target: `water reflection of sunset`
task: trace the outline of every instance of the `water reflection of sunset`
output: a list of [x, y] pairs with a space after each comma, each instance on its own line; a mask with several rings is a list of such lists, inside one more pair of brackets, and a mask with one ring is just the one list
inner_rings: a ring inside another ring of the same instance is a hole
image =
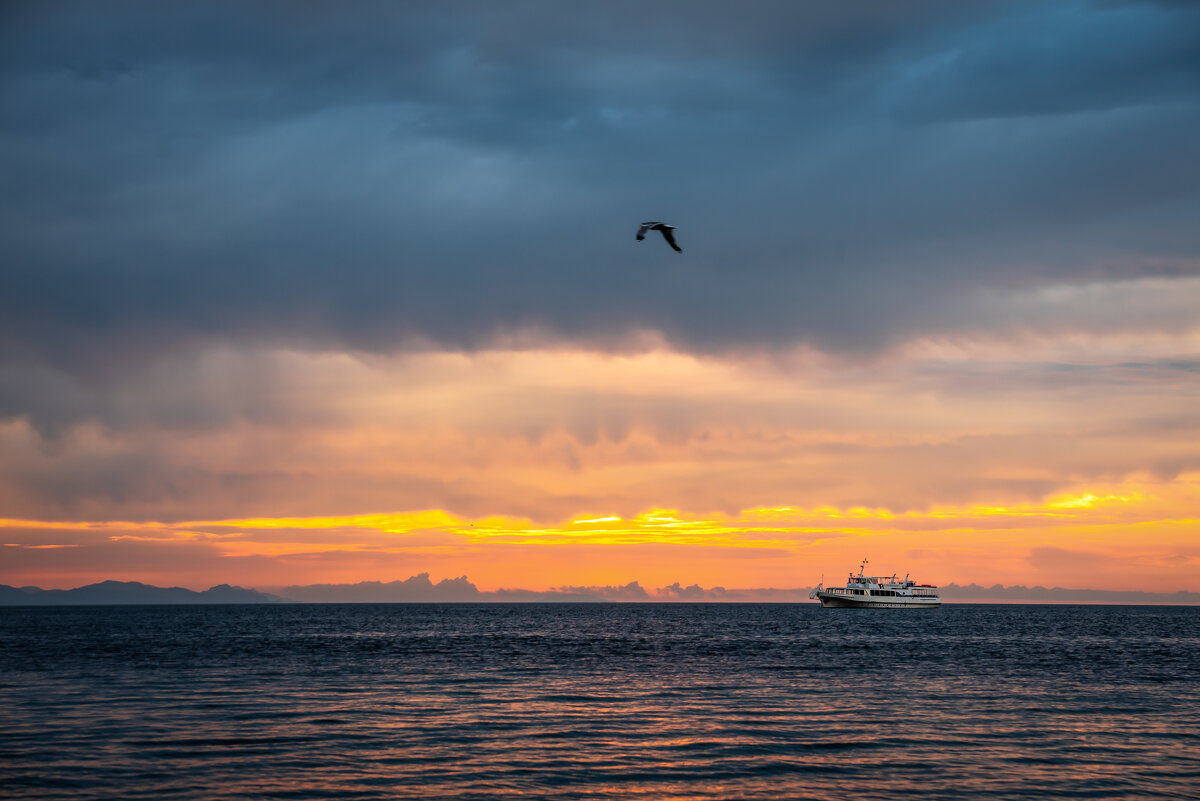
[[353, 605], [12, 610], [0, 622], [13, 665], [45, 659], [38, 671], [9, 671], [3, 691], [15, 711], [5, 732], [18, 798], [45, 798], [42, 775], [87, 782], [108, 798], [134, 782], [145, 795], [204, 799], [213, 785], [246, 797], [267, 792], [325, 796], [705, 799], [844, 798], [874, 787], [880, 796], [950, 799], [968, 795], [1072, 797], [1084, 786], [1107, 796], [1187, 798], [1197, 762], [1187, 746], [1196, 734], [1195, 611], [1186, 608], [953, 606], [926, 613], [836, 614], [808, 605]]

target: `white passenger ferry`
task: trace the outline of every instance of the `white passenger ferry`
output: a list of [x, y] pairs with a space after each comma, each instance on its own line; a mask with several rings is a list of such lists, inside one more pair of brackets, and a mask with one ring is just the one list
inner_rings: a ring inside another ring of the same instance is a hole
[[928, 608], [940, 606], [940, 595], [936, 586], [911, 582], [907, 575], [900, 581], [894, 574], [890, 577], [870, 577], [863, 575], [868, 561], [864, 558], [857, 576], [851, 573], [845, 587], [824, 588], [821, 583], [810, 593], [810, 598], [819, 599], [824, 607], [881, 608]]

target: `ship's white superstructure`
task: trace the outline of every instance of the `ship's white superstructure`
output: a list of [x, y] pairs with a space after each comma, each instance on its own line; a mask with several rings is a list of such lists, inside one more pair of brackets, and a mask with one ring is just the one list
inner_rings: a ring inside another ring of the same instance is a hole
[[857, 575], [851, 573], [845, 587], [824, 588], [822, 582], [810, 593], [810, 598], [819, 599], [824, 607], [877, 608], [930, 608], [940, 606], [940, 596], [937, 586], [914, 583], [907, 575], [899, 581], [895, 574], [890, 577], [871, 577], [863, 575], [868, 561], [864, 559]]

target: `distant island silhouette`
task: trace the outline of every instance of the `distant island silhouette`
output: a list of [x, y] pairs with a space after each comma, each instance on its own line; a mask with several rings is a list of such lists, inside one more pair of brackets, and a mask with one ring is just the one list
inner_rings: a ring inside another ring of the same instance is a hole
[[[322, 584], [286, 586], [273, 593], [221, 583], [201, 592], [179, 587], [160, 587], [132, 581], [105, 581], [72, 589], [48, 589], [0, 585], [0, 606], [229, 604], [322, 603], [448, 603], [561, 602], [674, 602], [809, 603], [810, 588], [761, 588], [749, 589], [703, 588], [695, 584], [684, 587], [679, 582], [650, 591], [634, 581], [624, 585], [600, 586], [562, 586], [544, 590], [504, 589], [481, 591], [464, 576], [432, 582], [426, 572], [399, 581], [367, 581], [351, 584]], [[985, 602], [1200, 605], [1200, 593], [1187, 591], [1166, 593], [992, 585], [988, 587], [950, 583], [940, 588], [944, 602], [981, 603]]]
[[242, 604], [275, 603], [285, 600], [277, 596], [251, 589], [222, 584], [201, 592], [178, 587], [163, 588], [138, 582], [126, 582], [109, 580], [68, 590], [55, 589], [46, 590], [35, 587], [14, 587], [0, 584], [0, 605], [7, 606], [102, 605], [187, 604]]

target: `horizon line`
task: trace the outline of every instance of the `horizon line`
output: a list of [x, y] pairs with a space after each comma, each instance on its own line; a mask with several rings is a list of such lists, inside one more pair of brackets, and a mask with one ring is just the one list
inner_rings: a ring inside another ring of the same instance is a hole
[[[165, 587], [142, 582], [110, 579], [70, 588], [48, 588], [0, 584], [0, 606], [55, 605], [56, 600], [67, 600], [69, 605], [95, 605], [218, 603], [600, 603], [808, 603], [813, 587], [765, 588], [683, 587], [678, 581], [665, 587], [646, 588], [636, 581], [620, 586], [561, 586], [538, 590], [514, 588], [480, 590], [464, 576], [432, 582], [426, 572], [408, 578], [386, 582], [374, 580], [343, 584], [288, 585], [280, 587], [245, 587], [224, 583], [200, 590], [177, 586]], [[997, 584], [987, 587], [974, 583], [963, 584], [952, 582], [941, 587], [943, 604], [1143, 605], [1200, 605], [1200, 592], [1189, 590], [1154, 592], [1142, 590], [1110, 590]]]

